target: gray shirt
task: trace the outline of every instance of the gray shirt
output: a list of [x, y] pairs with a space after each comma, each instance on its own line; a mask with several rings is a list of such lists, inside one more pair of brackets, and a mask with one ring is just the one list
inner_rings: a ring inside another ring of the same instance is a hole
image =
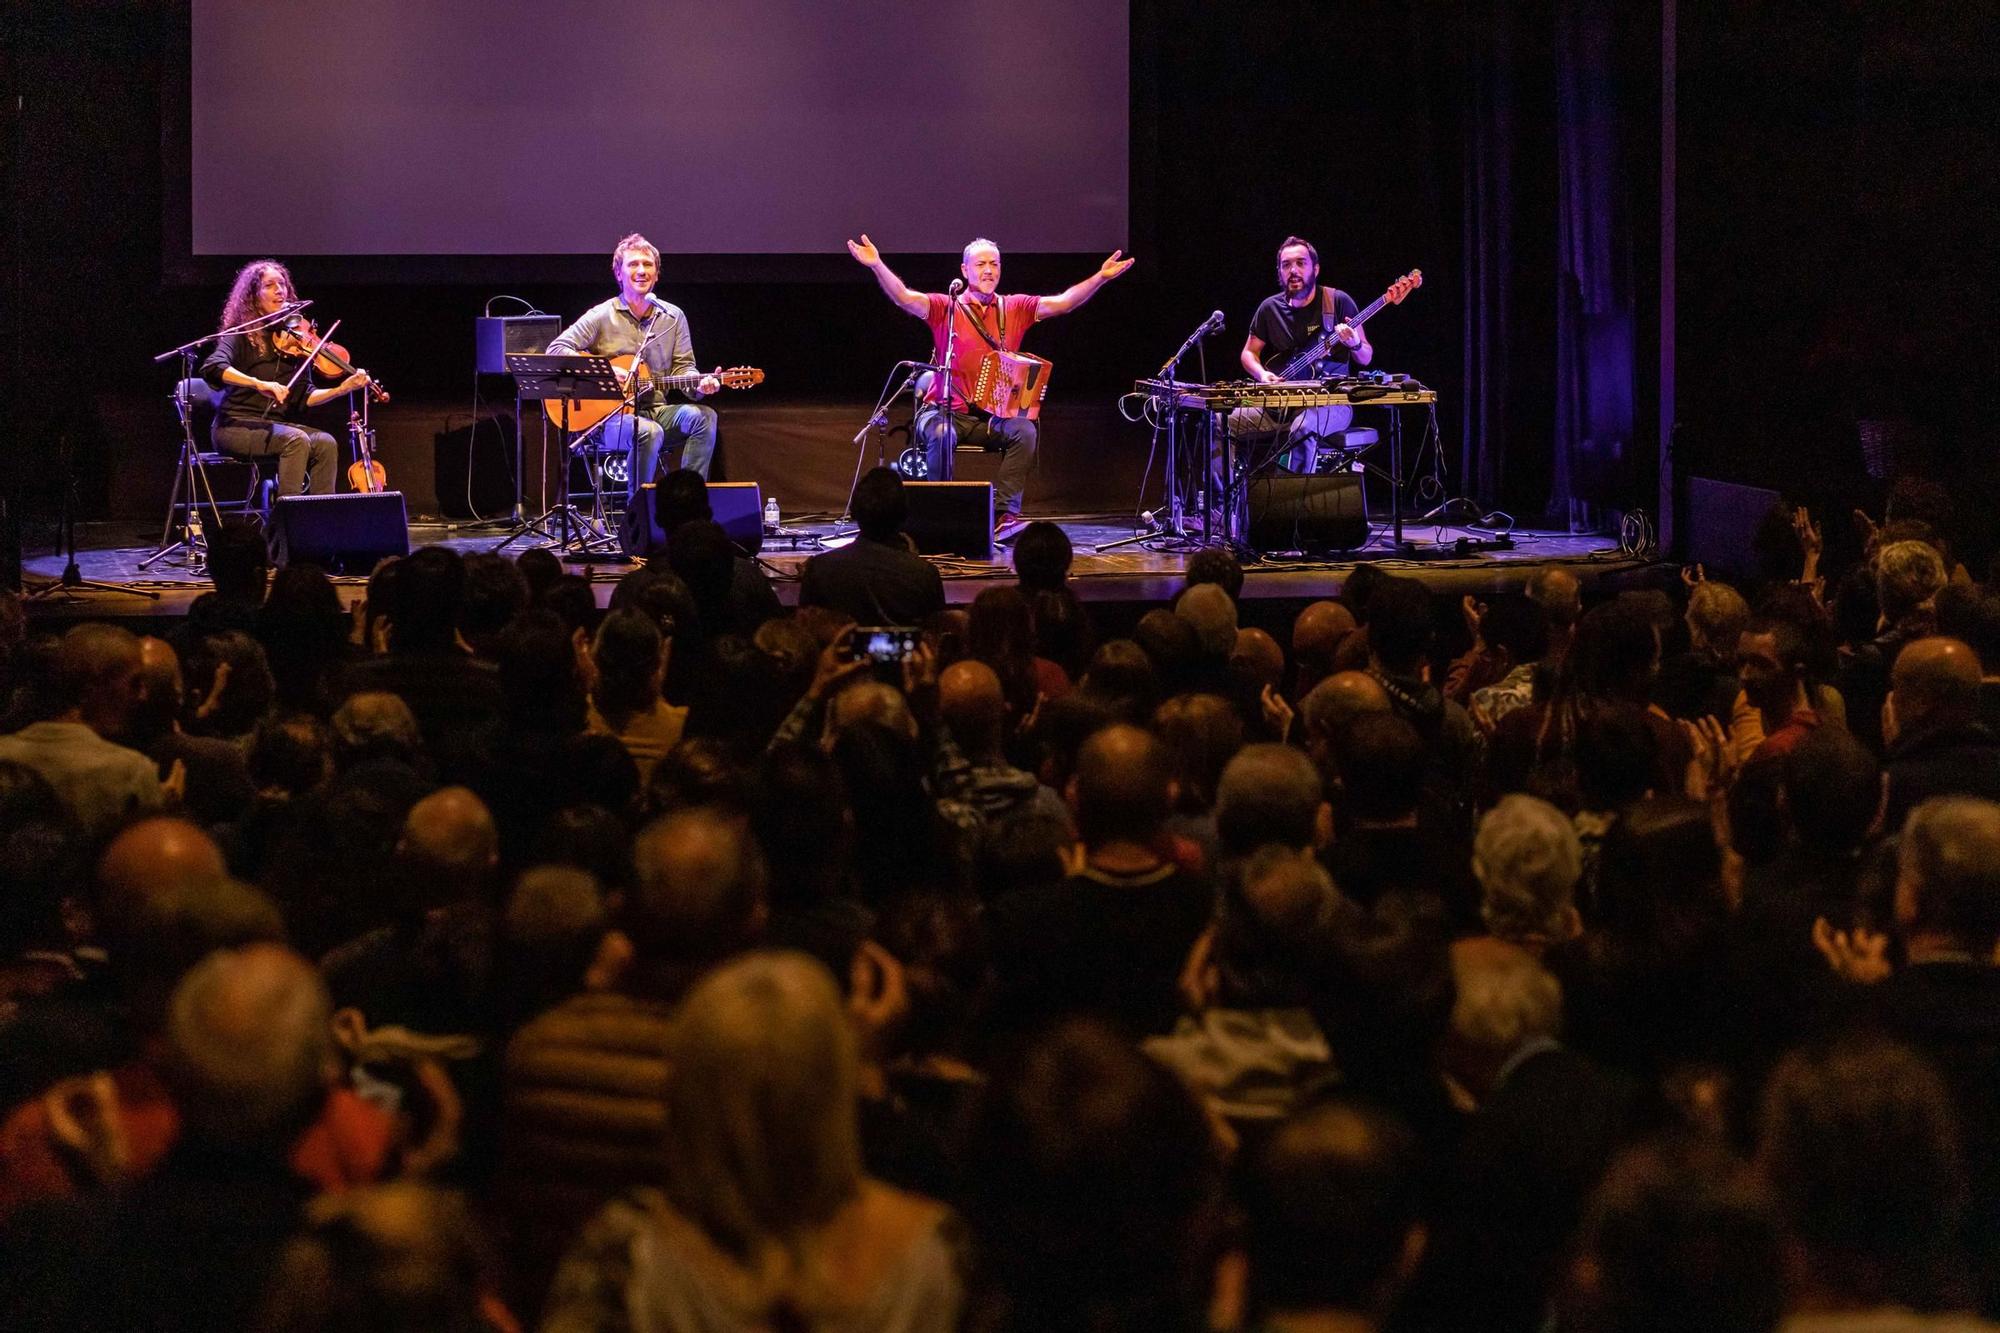
[[[548, 353], [576, 353], [613, 357], [634, 354], [645, 343], [644, 361], [655, 377], [693, 374], [697, 369], [685, 314], [680, 308], [649, 295], [650, 306], [644, 321], [626, 305], [621, 295], [592, 307], [548, 345]], [[657, 389], [641, 397], [640, 406], [650, 407], [662, 400]], [[689, 398], [700, 396], [690, 391]]]
[[57, 795], [87, 833], [99, 836], [136, 811], [158, 809], [164, 799], [155, 765], [146, 755], [100, 737], [88, 726], [79, 722], [43, 721], [0, 738], [0, 760], [16, 762], [33, 769], [50, 783]]

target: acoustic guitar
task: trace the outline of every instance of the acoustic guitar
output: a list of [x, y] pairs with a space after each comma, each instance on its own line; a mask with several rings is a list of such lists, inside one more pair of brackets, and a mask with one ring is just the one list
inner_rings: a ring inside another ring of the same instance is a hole
[[[704, 372], [696, 371], [678, 375], [656, 376], [642, 363], [637, 366], [640, 382], [644, 387], [640, 396], [651, 389], [688, 391], [694, 389], [702, 379], [712, 375], [728, 389], [747, 389], [762, 383], [765, 375], [761, 369], [741, 366]], [[570, 399], [567, 424], [572, 433], [588, 430], [619, 412], [631, 410], [625, 398]], [[564, 424], [562, 399], [544, 399], [543, 406], [551, 422], [559, 426]], [[635, 356], [627, 354], [612, 358], [612, 365], [627, 371], [633, 370]]]

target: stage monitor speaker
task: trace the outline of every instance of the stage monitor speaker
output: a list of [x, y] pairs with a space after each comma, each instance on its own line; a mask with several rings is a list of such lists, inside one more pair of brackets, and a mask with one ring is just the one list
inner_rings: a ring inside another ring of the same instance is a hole
[[410, 548], [405, 498], [400, 491], [289, 496], [277, 499], [272, 516], [274, 560], [281, 567], [298, 563], [313, 563], [332, 573], [368, 574], [383, 558], [408, 555]]
[[993, 488], [989, 481], [905, 481], [908, 514], [905, 529], [921, 554], [955, 554], [971, 559], [986, 560], [992, 558]]
[[[755, 482], [710, 482], [705, 485], [713, 517], [731, 541], [750, 557], [760, 552], [763, 538], [761, 487]], [[627, 555], [646, 559], [665, 550], [669, 536], [660, 526], [656, 510], [657, 484], [642, 485], [621, 527], [620, 540]]]
[[489, 519], [510, 515], [514, 502], [514, 418], [511, 414], [484, 417], [473, 424], [434, 434], [434, 484], [439, 513], [448, 519]]
[[1369, 535], [1361, 478], [1351, 472], [1320, 475], [1273, 475], [1251, 481], [1248, 491], [1248, 543], [1256, 551], [1352, 551], [1365, 545]]
[[544, 353], [549, 343], [561, 332], [563, 321], [557, 316], [541, 314], [503, 317], [480, 317], [475, 319], [475, 369], [480, 374], [506, 374], [505, 356], [511, 353]]
[[1778, 491], [1693, 476], [1687, 477], [1687, 506], [1683, 531], [1688, 563], [1702, 565], [1708, 575], [1739, 579], [1756, 575], [1754, 540], [1759, 526], [1782, 498]]

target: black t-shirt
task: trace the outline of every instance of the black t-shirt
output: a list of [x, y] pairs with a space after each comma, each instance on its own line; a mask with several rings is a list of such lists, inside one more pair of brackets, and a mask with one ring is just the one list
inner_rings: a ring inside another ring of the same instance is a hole
[[[1312, 303], [1302, 308], [1290, 305], [1282, 292], [1263, 300], [1253, 316], [1249, 332], [1266, 346], [1261, 361], [1272, 373], [1282, 373], [1290, 356], [1318, 340], [1325, 331], [1323, 312], [1325, 288], [1316, 288]], [[1300, 376], [1317, 378], [1348, 374], [1350, 369], [1350, 350], [1336, 340], [1316, 371], [1302, 371]], [[1343, 291], [1332, 288], [1336, 321], [1349, 320], [1358, 313], [1357, 304]]]

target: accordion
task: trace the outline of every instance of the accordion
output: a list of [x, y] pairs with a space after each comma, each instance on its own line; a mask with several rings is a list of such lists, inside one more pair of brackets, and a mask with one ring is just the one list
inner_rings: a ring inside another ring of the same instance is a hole
[[993, 350], [986, 353], [977, 367], [971, 393], [972, 404], [998, 418], [1025, 417], [1036, 420], [1047, 386], [1052, 363], [1042, 358], [1015, 352]]

